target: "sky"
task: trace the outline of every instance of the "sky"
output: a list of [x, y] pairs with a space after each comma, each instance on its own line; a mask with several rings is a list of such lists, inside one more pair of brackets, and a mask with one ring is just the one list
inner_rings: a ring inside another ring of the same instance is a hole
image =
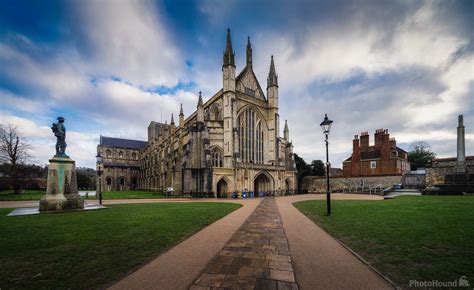
[[182, 102], [186, 117], [196, 109], [198, 91], [202, 92], [205, 101], [222, 88], [222, 55], [225, 46], [226, 32], [230, 27], [236, 58], [237, 74], [244, 68], [247, 37], [251, 39], [253, 51], [253, 67], [262, 87], [265, 88], [272, 54], [279, 79], [279, 111], [282, 130], [286, 118], [295, 152], [307, 161], [325, 158], [324, 137], [319, 125], [326, 113], [334, 121], [329, 138], [330, 161], [333, 167], [342, 167], [342, 161], [351, 155], [353, 136], [367, 130], [373, 144], [373, 134], [377, 128], [387, 128], [399, 147], [409, 151], [411, 142], [426, 141], [439, 158], [456, 156], [456, 138], [457, 116], [463, 113], [466, 130], [466, 155], [474, 155], [474, 46], [473, 37], [474, 1], [408, 1], [386, 0], [351, 1], [347, 0], [319, 1], [315, 0], [273, 1], [230, 0], [174, 1], [79, 0], [47, 1], [0, 0], [0, 124], [16, 124], [32, 146], [30, 163], [46, 164], [54, 154], [55, 139], [50, 128], [58, 115], [66, 118], [68, 153], [78, 166], [95, 167], [96, 148], [100, 135], [145, 140], [149, 121], [169, 121], [171, 114], [177, 115]]

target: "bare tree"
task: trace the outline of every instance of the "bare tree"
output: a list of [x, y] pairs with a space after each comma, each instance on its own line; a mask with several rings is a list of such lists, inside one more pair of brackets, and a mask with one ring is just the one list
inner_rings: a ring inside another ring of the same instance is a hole
[[30, 146], [27, 142], [20, 131], [17, 126], [10, 124], [5, 124], [7, 125], [0, 124], [0, 162], [9, 164], [10, 181], [15, 193], [18, 194], [21, 192], [21, 185], [19, 181], [20, 174], [19, 165], [25, 162], [29, 157], [29, 152]]

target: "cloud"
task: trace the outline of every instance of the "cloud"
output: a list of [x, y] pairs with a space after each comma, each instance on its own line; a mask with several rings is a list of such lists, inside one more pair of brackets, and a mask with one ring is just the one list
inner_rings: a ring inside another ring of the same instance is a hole
[[135, 84], [149, 87], [161, 85], [168, 86], [174, 86], [181, 80], [185, 78], [184, 70], [185, 60], [161, 21], [159, 12], [151, 1], [116, 1], [107, 0], [103, 1], [90, 1], [85, 5], [81, 0], [73, 8], [76, 12], [80, 22], [79, 30], [87, 50], [84, 54], [91, 62], [95, 72], [107, 76], [113, 75], [129, 81]]
[[[72, 132], [70, 138], [71, 153], [78, 157], [78, 164], [92, 166], [99, 134], [145, 140], [149, 121], [169, 120], [171, 113], [178, 114], [179, 104], [183, 103], [185, 115], [189, 116], [195, 109], [198, 91], [202, 90], [204, 99], [209, 98], [222, 87], [221, 63], [225, 40], [225, 28], [231, 27], [238, 74], [244, 65], [246, 36], [252, 36], [254, 69], [264, 89], [269, 67], [270, 55], [274, 54], [280, 89], [280, 129], [288, 118], [295, 152], [310, 160], [324, 158], [325, 150], [319, 124], [326, 112], [335, 122], [330, 137], [330, 153], [333, 166], [341, 166], [343, 160], [350, 155], [352, 136], [366, 130], [371, 134], [378, 128], [388, 128], [402, 148], [418, 138], [429, 142], [440, 156], [453, 156], [455, 152], [455, 131], [457, 114], [465, 114], [466, 141], [471, 143], [474, 112], [472, 101], [474, 93], [472, 66], [474, 62], [471, 14], [473, 2], [420, 1], [416, 2], [394, 1], [300, 1], [298, 5], [284, 1], [273, 1], [271, 14], [268, 9], [268, 2], [235, 1], [229, 2], [204, 1], [177, 10], [173, 3], [156, 3], [149, 1], [106, 1], [67, 2], [60, 23], [53, 23], [58, 40], [43, 39], [38, 35], [29, 35], [21, 29], [9, 26], [8, 33], [0, 36], [0, 92], [2, 116], [23, 126], [30, 137], [36, 140], [38, 159], [45, 163], [50, 156], [49, 127], [35, 124], [48, 124], [59, 114], [65, 114]], [[471, 146], [467, 146], [467, 154], [473, 154]]]
[[[48, 159], [52, 158], [55, 153], [55, 145], [56, 139], [52, 133], [51, 129], [47, 126], [40, 126], [34, 121], [16, 116], [4, 114], [0, 114], [0, 123], [5, 124], [13, 124], [17, 126], [19, 130], [24, 136], [31, 147], [30, 154], [32, 157], [32, 162], [42, 164], [46, 164]], [[95, 159], [91, 152], [95, 152], [95, 148], [98, 143], [98, 136], [95, 134], [89, 134], [68, 130], [66, 141], [68, 145], [66, 152], [79, 166], [83, 166], [94, 167]], [[66, 128], [68, 128], [68, 124], [66, 124]]]

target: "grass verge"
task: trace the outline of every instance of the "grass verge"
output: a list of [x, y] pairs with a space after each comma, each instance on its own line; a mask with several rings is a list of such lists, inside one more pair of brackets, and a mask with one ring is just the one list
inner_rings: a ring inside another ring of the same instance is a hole
[[[162, 198], [166, 198], [165, 194], [161, 192], [146, 191], [138, 190], [132, 190], [128, 191], [120, 191], [102, 192], [102, 198], [105, 199], [145, 199]], [[88, 198], [94, 198], [95, 199], [97, 197], [93, 196]]]
[[13, 217], [6, 216], [12, 209], [0, 209], [0, 247], [2, 251], [0, 258], [0, 289], [21, 288], [54, 288], [58, 289], [75, 288], [99, 288], [122, 277], [132, 269], [149, 261], [170, 247], [178, 243], [204, 227], [221, 218], [242, 205], [227, 203], [207, 203], [174, 203], [115, 205], [105, 210]]
[[326, 204], [324, 200], [305, 201], [294, 204], [297, 208], [334, 237], [340, 240], [355, 251], [398, 285], [407, 288], [410, 280], [427, 281], [435, 280], [442, 281], [454, 281], [465, 275], [470, 282], [474, 283], [474, 210], [474, 197], [468, 196], [428, 196], [410, 197], [406, 196], [384, 201], [333, 201], [332, 208], [334, 214], [330, 217], [326, 216]]
[[39, 200], [45, 195], [45, 191], [37, 190], [26, 190], [21, 194], [15, 194], [13, 190], [7, 190], [5, 191], [0, 191], [0, 201], [12, 201], [33, 200]]

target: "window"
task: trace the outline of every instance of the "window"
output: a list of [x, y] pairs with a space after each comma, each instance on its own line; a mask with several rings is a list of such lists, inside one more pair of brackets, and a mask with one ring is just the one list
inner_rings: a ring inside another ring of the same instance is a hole
[[121, 150], [119, 153], [119, 158], [123, 158], [123, 153]]
[[109, 158], [110, 158], [112, 154], [110, 150], [107, 150], [106, 153], [106, 157]]
[[221, 150], [217, 147], [214, 147], [211, 152], [211, 156], [212, 162], [213, 167], [223, 167], [222, 154]]
[[239, 137], [240, 157], [242, 162], [251, 163], [263, 164], [264, 140], [263, 121], [259, 119], [257, 115], [253, 110], [249, 108], [240, 114], [238, 122], [239, 124]]
[[135, 160], [137, 159], [137, 155], [134, 151], [134, 153], [132, 153], [132, 159]]
[[255, 91], [249, 88], [245, 87], [245, 94], [247, 94], [247, 95], [255, 97]]
[[371, 169], [375, 169], [376, 167], [376, 161], [371, 161], [370, 163], [370, 167]]

